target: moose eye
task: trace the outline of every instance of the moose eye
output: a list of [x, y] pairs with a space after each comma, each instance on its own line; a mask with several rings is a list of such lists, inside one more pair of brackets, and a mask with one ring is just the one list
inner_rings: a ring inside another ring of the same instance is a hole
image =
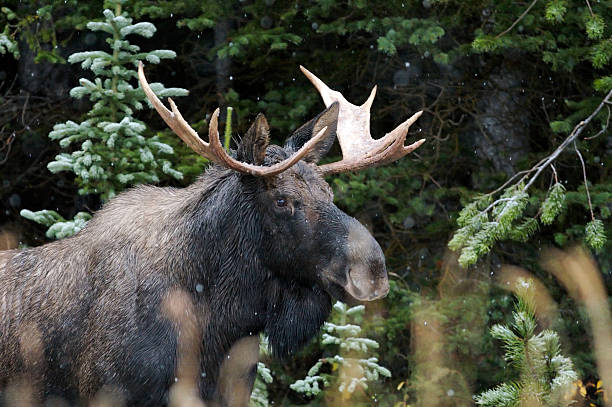
[[285, 207], [287, 204], [287, 202], [285, 198], [278, 198], [276, 201], [276, 205], [279, 207]]

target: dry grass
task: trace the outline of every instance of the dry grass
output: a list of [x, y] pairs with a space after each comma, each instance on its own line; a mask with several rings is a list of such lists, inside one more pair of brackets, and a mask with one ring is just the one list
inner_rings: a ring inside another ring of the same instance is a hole
[[[416, 402], [411, 406], [462, 406], [471, 404], [475, 385], [470, 381], [468, 367], [459, 363], [457, 357], [445, 347], [447, 339], [436, 303], [446, 299], [473, 293], [474, 281], [468, 271], [458, 268], [455, 257], [449, 256], [443, 265], [443, 274], [438, 287], [439, 300], [433, 300], [423, 297], [412, 321], [410, 349], [413, 355], [413, 383]], [[565, 288], [570, 296], [579, 304], [583, 304], [588, 315], [599, 376], [606, 383], [612, 383], [612, 321], [606, 289], [600, 272], [591, 256], [580, 247], [565, 252], [550, 249], [542, 257], [542, 264]], [[177, 326], [179, 332], [177, 381], [170, 390], [170, 405], [174, 407], [204, 407], [205, 403], [198, 396], [198, 382], [200, 374], [200, 356], [203, 322], [207, 316], [196, 315], [189, 295], [181, 290], [167, 294], [160, 311]], [[41, 405], [43, 401], [36, 373], [43, 360], [43, 338], [37, 326], [28, 325], [23, 327], [20, 337], [20, 348], [27, 371], [21, 377], [16, 377], [4, 391], [3, 397], [7, 406], [26, 407]], [[221, 370], [219, 389], [231, 401], [230, 405], [243, 405], [249, 397], [249, 389], [241, 378], [256, 360], [252, 359], [259, 342], [252, 337], [235, 344]], [[549, 328], [557, 313], [557, 306], [544, 283], [527, 270], [513, 266], [504, 266], [498, 275], [497, 284], [512, 291], [518, 278], [533, 280], [536, 288], [536, 316], [541, 327]], [[363, 392], [348, 396], [330, 389], [323, 398], [328, 406], [346, 406], [367, 402], [367, 395]], [[88, 405], [98, 407], [121, 406], [125, 404], [121, 392], [116, 389], [104, 387]], [[14, 247], [16, 238], [7, 231], [0, 233], [0, 244], [7, 248]], [[481, 332], [487, 329], [486, 319], [472, 321], [464, 328]], [[68, 405], [60, 399], [47, 399], [45, 405], [58, 407]], [[356, 374], [348, 368], [336, 373], [348, 378]], [[401, 402], [396, 405], [409, 405]]]

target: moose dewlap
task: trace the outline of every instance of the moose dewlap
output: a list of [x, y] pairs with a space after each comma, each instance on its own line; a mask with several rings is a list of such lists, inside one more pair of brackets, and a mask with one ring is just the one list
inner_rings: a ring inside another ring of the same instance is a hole
[[[420, 112], [380, 139], [372, 139], [369, 129], [369, 112], [376, 89], [362, 106], [354, 106], [305, 69], [301, 68], [320, 93], [327, 108], [292, 134], [283, 146], [269, 145], [269, 129], [265, 117], [259, 114], [234, 153], [226, 152], [218, 138], [218, 108], [209, 122], [209, 142], [204, 142], [186, 122], [171, 99], [169, 111], [149, 87], [140, 64], [139, 81], [151, 103], [171, 129], [195, 151], [214, 162], [195, 183], [183, 189], [138, 186], [110, 200], [78, 235], [34, 248], [0, 252], [0, 404], [29, 397], [34, 403], [57, 397], [83, 406], [95, 397], [141, 406], [165, 405], [175, 400], [205, 401], [207, 406], [247, 406], [255, 375], [258, 353], [258, 333], [265, 332], [275, 356], [289, 356], [314, 336], [329, 313], [333, 299], [373, 300], [385, 296], [389, 287], [382, 249], [363, 225], [334, 206], [332, 190], [322, 176], [393, 162], [417, 148], [424, 140], [404, 147], [408, 127], [419, 117]], [[317, 162], [327, 153], [337, 136], [343, 153], [343, 160], [318, 167]]]

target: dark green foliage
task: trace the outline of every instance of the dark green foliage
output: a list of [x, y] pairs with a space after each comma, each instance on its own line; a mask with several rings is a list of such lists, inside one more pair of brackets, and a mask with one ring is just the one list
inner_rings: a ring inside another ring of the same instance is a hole
[[[378, 358], [371, 354], [380, 347], [379, 343], [372, 339], [363, 336], [362, 332], [363, 316], [365, 307], [361, 305], [349, 307], [344, 303], [337, 301], [333, 307], [333, 312], [329, 322], [324, 323], [321, 344], [329, 352], [329, 356], [320, 359], [309, 369], [306, 378], [298, 380], [289, 386], [292, 390], [310, 396], [318, 396], [334, 381], [334, 391], [338, 392], [343, 400], [349, 400], [356, 391], [367, 391], [368, 387], [383, 377], [391, 378], [391, 373], [386, 367], [379, 365]], [[332, 374], [321, 373], [324, 365], [331, 365]], [[339, 377], [332, 373], [336, 370], [340, 370]]]
[[[80, 63], [81, 68], [92, 71], [96, 76], [93, 81], [86, 78], [79, 79], [80, 86], [71, 89], [70, 94], [75, 100], [87, 97], [93, 105], [87, 114], [88, 119], [80, 123], [70, 121], [55, 125], [48, 137], [58, 141], [61, 147], [72, 151], [59, 154], [47, 167], [53, 173], [69, 171], [75, 174], [79, 194], [100, 194], [102, 199], [106, 201], [128, 186], [144, 183], [155, 183], [160, 181], [160, 177], [167, 176], [182, 180], [183, 174], [173, 168], [169, 159], [174, 152], [171, 146], [162, 142], [158, 136], [146, 137], [146, 125], [133, 117], [136, 110], [141, 110], [146, 99], [142, 90], [130, 84], [137, 78], [135, 67], [140, 60], [156, 65], [163, 59], [173, 59], [176, 55], [172, 50], [157, 50], [140, 53], [140, 47], [131, 44], [126, 37], [136, 34], [150, 39], [156, 31], [155, 25], [148, 22], [133, 23], [117, 2], [115, 13], [108, 9], [104, 10], [105, 21], [101, 22], [90, 22], [86, 25], [90, 31], [107, 33], [106, 41], [113, 53], [102, 51], [89, 51], [74, 53], [67, 59], [71, 63]], [[68, 222], [56, 212], [46, 210], [35, 212], [23, 209], [21, 215], [51, 228], [45, 234], [50, 238], [62, 238], [77, 233], [88, 219], [80, 212], [73, 220]], [[187, 94], [186, 90], [178, 88], [165, 89], [160, 83], [152, 83], [152, 88], [161, 96], [183, 96]]]
[[[472, 395], [508, 380], [490, 334], [471, 322], [480, 315], [486, 325], [511, 323], [510, 296], [490, 286], [501, 262], [524, 266], [544, 280], [560, 308], [559, 333], [581, 377], [597, 377], [586, 321], [564, 291], [536, 265], [540, 250], [548, 246], [568, 247], [582, 241], [594, 248], [604, 277], [608, 275], [612, 262], [610, 246], [612, 186], [610, 179], [611, 154], [608, 104], [600, 111], [576, 141], [585, 163], [586, 187], [581, 163], [571, 143], [524, 192], [520, 185], [521, 174], [552, 153], [582, 120], [592, 113], [612, 87], [610, 72], [612, 15], [605, 2], [560, 0], [533, 2], [491, 1], [319, 1], [306, 3], [284, 0], [233, 1], [191, 0], [168, 1], [128, 0], [123, 5], [135, 18], [152, 20], [158, 28], [154, 45], [142, 49], [169, 48], [177, 52], [177, 62], [165, 61], [151, 76], [169, 85], [189, 88], [191, 96], [176, 101], [187, 120], [205, 138], [207, 116], [217, 105], [234, 107], [233, 136], [243, 135], [257, 113], [266, 113], [274, 138], [279, 144], [293, 129], [324, 108], [315, 91], [298, 72], [301, 63], [355, 103], [362, 103], [375, 83], [380, 87], [372, 111], [372, 135], [379, 138], [417, 110], [426, 111], [407, 136], [410, 141], [423, 137], [428, 141], [415, 153], [392, 165], [330, 178], [337, 204], [371, 227], [384, 250], [393, 288], [384, 303], [384, 316], [373, 320], [367, 333], [380, 343], [380, 364], [391, 369], [394, 379], [371, 386], [381, 405], [415, 404], [423, 388], [444, 398], [439, 405], [452, 404], [444, 376], [437, 381], [412, 369], [416, 362], [411, 351], [411, 323], [425, 299], [439, 301], [436, 291], [443, 273], [444, 253], [450, 240], [453, 248], [463, 248], [461, 260], [473, 275], [467, 281], [480, 289], [438, 302], [432, 309], [443, 325], [448, 347], [465, 369]], [[22, 34], [41, 62], [51, 60], [46, 51], [64, 58], [52, 45], [64, 46], [93, 19], [99, 19], [104, 7], [115, 7], [100, 1], [51, 0], [38, 18], [36, 3], [11, 1], [5, 4], [13, 13], [0, 13], [0, 50], [6, 60], [13, 59]], [[268, 385], [269, 399], [283, 405], [325, 403], [299, 397], [288, 387], [322, 356], [322, 349], [314, 342], [305, 353], [283, 365], [270, 362], [275, 381]], [[169, 132], [155, 114], [143, 111], [134, 115], [156, 131], [150, 132], [175, 151], [172, 168], [183, 173], [184, 180], [161, 179], [164, 183], [188, 184], [206, 165]], [[491, 115], [507, 124], [503, 139], [493, 142], [494, 156], [483, 155], [482, 141], [492, 137], [481, 119], [494, 106], [502, 106]], [[82, 202], [73, 202], [73, 190], [53, 186], [65, 196], [66, 215], [86, 210]], [[19, 115], [0, 132], [3, 142], [12, 131], [21, 131]], [[77, 111], [40, 125], [48, 133], [53, 124], [80, 117]], [[517, 159], [508, 160], [515, 139], [527, 140]], [[228, 57], [228, 72], [216, 71], [217, 57]], [[22, 184], [0, 191], [6, 196], [31, 187]], [[71, 174], [55, 175], [71, 185]], [[334, 160], [341, 154], [336, 148], [327, 159]], [[528, 125], [514, 128], [518, 116]], [[16, 162], [14, 154], [0, 171]], [[18, 143], [33, 133], [19, 133]], [[509, 171], [498, 166], [501, 161], [509, 163]], [[54, 24], [36, 24], [51, 17]], [[14, 110], [20, 112], [24, 104], [15, 103]], [[520, 391], [508, 386], [508, 393]]]
[[21, 215], [25, 218], [48, 227], [46, 234], [47, 237], [51, 239], [60, 239], [71, 236], [81, 230], [92, 217], [92, 215], [86, 212], [78, 212], [71, 221], [65, 219], [55, 211], [45, 210], [34, 212], [25, 209], [21, 211]]
[[513, 315], [513, 320], [510, 325], [497, 324], [491, 328], [491, 333], [494, 338], [502, 341], [505, 352], [505, 359], [519, 374], [518, 380], [514, 382], [504, 383], [475, 397], [477, 405], [496, 407], [501, 406], [559, 406], [573, 404], [571, 400], [564, 399], [564, 394], [577, 376], [571, 360], [561, 354], [561, 348], [558, 334], [550, 330], [544, 330], [536, 334], [537, 324], [535, 313], [535, 289], [532, 281], [519, 279], [517, 283], [517, 301]]

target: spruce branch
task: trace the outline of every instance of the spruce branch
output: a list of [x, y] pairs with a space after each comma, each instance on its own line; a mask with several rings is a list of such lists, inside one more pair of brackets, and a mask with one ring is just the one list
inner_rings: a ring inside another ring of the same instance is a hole
[[550, 225], [554, 220], [561, 212], [565, 204], [565, 187], [561, 183], [557, 182], [549, 189], [549, 193], [545, 200], [542, 204], [540, 218], [542, 223], [546, 225]]
[[[599, 250], [606, 242], [605, 232], [601, 222], [596, 219], [594, 214], [584, 160], [575, 142], [583, 131], [605, 106], [609, 109], [612, 93], [612, 88], [595, 110], [588, 117], [577, 124], [565, 140], [549, 155], [543, 158], [530, 169], [518, 172], [511, 177], [498, 188], [487, 194], [477, 197], [460, 212], [457, 222], [459, 228], [447, 245], [453, 250], [461, 250], [459, 261], [460, 265], [465, 267], [475, 263], [482, 256], [489, 252], [497, 241], [508, 239], [526, 242], [537, 229], [538, 225], [536, 219], [539, 215], [542, 224], [549, 225], [559, 216], [565, 207], [565, 189], [559, 181], [558, 175], [553, 163], [572, 142], [581, 164], [586, 194], [591, 220], [585, 230], [585, 242], [594, 249]], [[555, 183], [549, 187], [549, 193], [542, 203], [537, 215], [533, 218], [526, 218], [524, 213], [529, 201], [528, 190], [548, 166], [553, 172]], [[608, 128], [610, 118], [608, 117], [605, 125], [598, 135]], [[502, 191], [504, 192], [496, 199], [492, 198]]]
[[[269, 407], [270, 404], [267, 385], [272, 383], [274, 381], [271, 370], [262, 362], [258, 362], [256, 375], [249, 403], [249, 407]], [[260, 333], [259, 349], [260, 357], [265, 356], [269, 356], [269, 344], [268, 337]]]

